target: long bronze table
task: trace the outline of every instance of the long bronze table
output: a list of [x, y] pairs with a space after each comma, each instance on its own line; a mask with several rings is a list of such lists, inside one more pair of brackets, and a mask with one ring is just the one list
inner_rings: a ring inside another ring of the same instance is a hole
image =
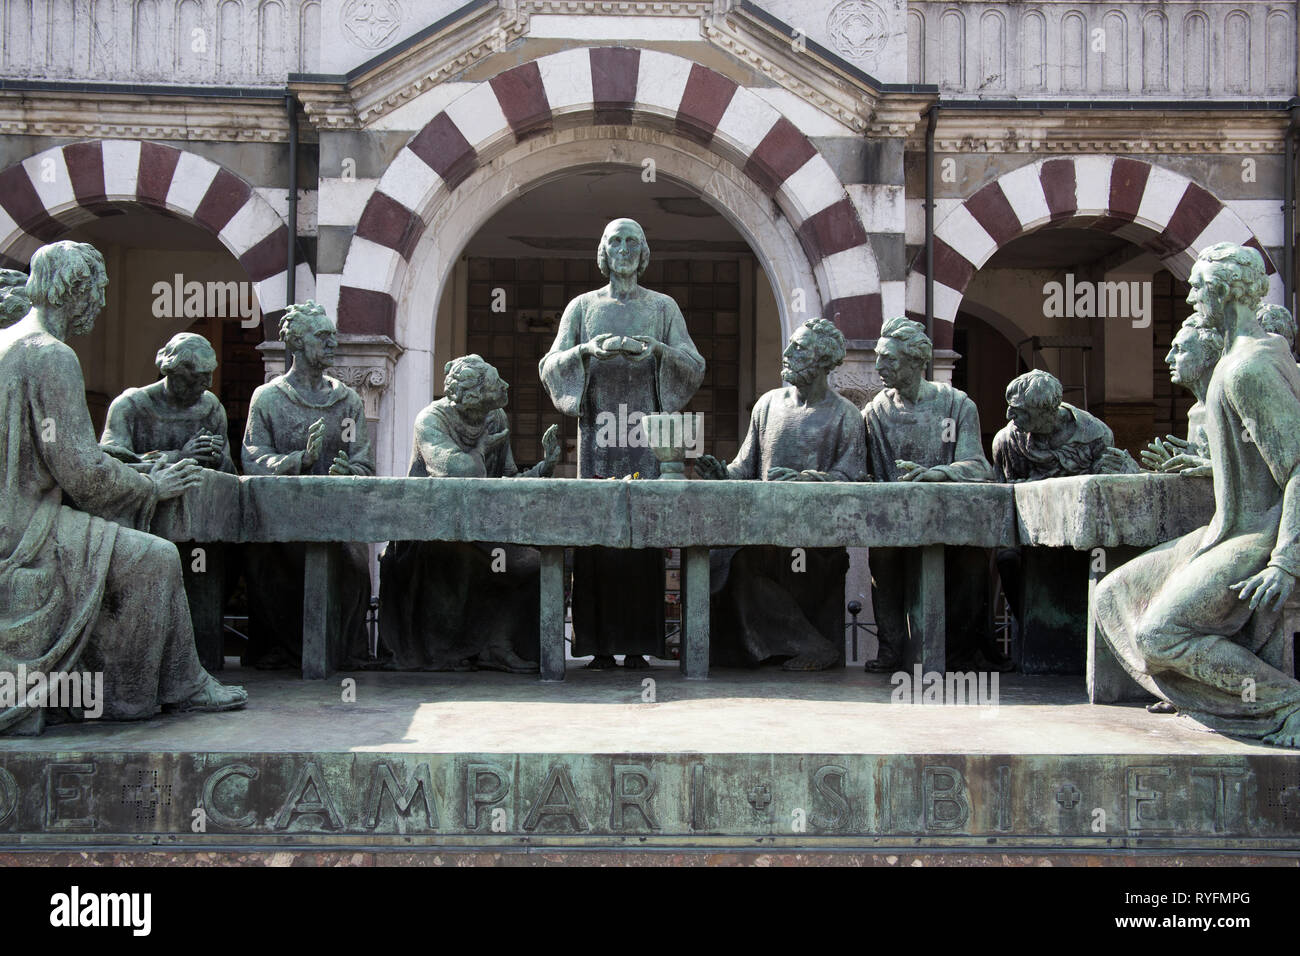
[[1087, 580], [1076, 583], [1087, 588], [1088, 608], [1085, 636], [1087, 689], [1092, 703], [1111, 703], [1148, 697], [1123, 668], [1097, 632], [1092, 595], [1101, 578], [1146, 549], [1181, 536], [1207, 524], [1214, 514], [1213, 484], [1211, 478], [1170, 475], [1138, 474], [1134, 475], [1090, 475], [1022, 483], [1014, 486], [1018, 538], [1025, 545], [1069, 548], [1092, 553]]
[[930, 483], [807, 483], [546, 479], [239, 477], [206, 471], [203, 485], [159, 509], [152, 531], [175, 541], [222, 542], [306, 542], [302, 676], [317, 679], [327, 676], [326, 648], [339, 620], [336, 592], [330, 585], [337, 572], [329, 542], [407, 540], [500, 542], [536, 546], [541, 553], [540, 642], [541, 680], [563, 680], [565, 669], [564, 638], [563, 555], [564, 547], [680, 548], [682, 553], [683, 635], [680, 669], [688, 679], [709, 676], [709, 548], [765, 544], [792, 548], [893, 546], [921, 548], [920, 575], [912, 593], [908, 661], [941, 673], [944, 669], [944, 546], [1006, 547], [1017, 543], [1012, 487], [1007, 485]]

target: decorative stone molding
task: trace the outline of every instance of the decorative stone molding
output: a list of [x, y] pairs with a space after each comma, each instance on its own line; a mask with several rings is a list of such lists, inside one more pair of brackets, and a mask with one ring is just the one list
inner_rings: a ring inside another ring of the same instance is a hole
[[103, 139], [157, 139], [212, 142], [286, 143], [289, 137], [282, 99], [275, 97], [263, 100], [244, 98], [184, 98], [112, 93], [80, 94], [74, 98], [65, 93], [40, 91], [0, 91], [0, 134]]
[[[1289, 116], [1278, 110], [1160, 113], [1153, 110], [1137, 114], [1130, 110], [1089, 109], [1087, 125], [1079, 123], [1079, 113], [1067, 110], [1026, 112], [991, 109], [940, 110], [935, 139], [936, 152], [946, 153], [1237, 154], [1251, 155], [1281, 153]], [[919, 125], [909, 136], [908, 149], [924, 150], [924, 127]]]
[[487, 7], [406, 51], [400, 59], [382, 64], [349, 85], [306, 81], [293, 83], [310, 121], [319, 128], [336, 129], [364, 128], [436, 86], [461, 75], [528, 34], [531, 15], [655, 16], [698, 19], [702, 40], [715, 45], [856, 132], [868, 131], [885, 136], [907, 136], [916, 125], [930, 97], [883, 95], [865, 89], [857, 78], [805, 51], [795, 52], [786, 38], [738, 7], [716, 14], [714, 3], [701, 0], [674, 0], [670, 2], [611, 2], [607, 0], [518, 0], [499, 9]]

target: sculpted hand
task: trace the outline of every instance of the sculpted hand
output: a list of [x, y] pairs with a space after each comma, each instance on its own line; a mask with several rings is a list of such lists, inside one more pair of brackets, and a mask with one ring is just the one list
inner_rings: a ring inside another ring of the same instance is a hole
[[1147, 449], [1140, 452], [1143, 467], [1151, 471], [1162, 471], [1163, 467], [1175, 454], [1171, 446], [1167, 444], [1159, 438], [1155, 438], [1148, 444]]
[[699, 457], [694, 463], [694, 472], [697, 477], [707, 480], [722, 480], [728, 477], [726, 465], [714, 456], [705, 454]]
[[833, 480], [832, 476], [827, 472], [810, 469], [806, 469], [798, 472], [792, 480], [797, 481], [829, 481]]
[[626, 357], [631, 361], [637, 362], [658, 356], [664, 348], [663, 343], [647, 335], [630, 336], [632, 340], [642, 343], [645, 347], [644, 351], [634, 354], [627, 354]]
[[896, 460], [895, 465], [900, 471], [898, 481], [943, 481], [948, 480], [947, 474], [938, 469], [930, 468], [908, 460]]
[[354, 474], [348, 456], [344, 451], [340, 450], [337, 454], [329, 469], [328, 474], [336, 476], [341, 476]]
[[790, 481], [798, 479], [800, 472], [790, 468], [776, 466], [768, 469], [767, 480], [772, 481]]
[[1272, 610], [1279, 610], [1289, 597], [1296, 583], [1295, 577], [1279, 568], [1269, 566], [1249, 578], [1230, 585], [1230, 589], [1240, 591], [1238, 597], [1242, 600], [1249, 600], [1252, 610], [1261, 607], [1267, 610], [1269, 602], [1272, 601]]
[[1163, 472], [1170, 473], [1176, 473], [1186, 476], [1211, 476], [1213, 471], [1211, 461], [1194, 454], [1180, 454], [1172, 457], [1159, 469]]
[[1119, 448], [1109, 447], [1099, 460], [1099, 472], [1106, 474], [1118, 474], [1130, 472], [1129, 463], [1136, 464], [1127, 452]]
[[155, 484], [159, 500], [167, 500], [180, 496], [186, 491], [199, 485], [202, 479], [202, 469], [194, 460], [186, 458], [174, 464], [157, 466], [149, 475]]
[[561, 453], [558, 425], [550, 425], [542, 437], [542, 446], [545, 462], [552, 466], [559, 461]]
[[318, 460], [323, 443], [325, 424], [323, 418], [319, 418], [309, 428], [307, 445], [302, 457], [302, 465], [304, 470], [312, 467]]
[[581, 346], [583, 353], [603, 360], [612, 358], [621, 353], [608, 350], [608, 345], [611, 339], [619, 339], [617, 335], [607, 333], [594, 336], [591, 340]]

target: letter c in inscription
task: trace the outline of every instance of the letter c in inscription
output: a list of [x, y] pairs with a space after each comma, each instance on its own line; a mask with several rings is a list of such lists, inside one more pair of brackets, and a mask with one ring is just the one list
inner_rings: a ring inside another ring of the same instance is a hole
[[0, 767], [0, 825], [8, 824], [18, 805], [19, 793], [16, 780], [8, 770]]
[[238, 818], [230, 817], [215, 806], [214, 799], [216, 788], [229, 777], [236, 775], [244, 777], [251, 781], [258, 777], [260, 771], [245, 764], [236, 763], [220, 768], [208, 777], [203, 789], [203, 807], [211, 821], [224, 829], [248, 829], [256, 823], [256, 815], [251, 811]]

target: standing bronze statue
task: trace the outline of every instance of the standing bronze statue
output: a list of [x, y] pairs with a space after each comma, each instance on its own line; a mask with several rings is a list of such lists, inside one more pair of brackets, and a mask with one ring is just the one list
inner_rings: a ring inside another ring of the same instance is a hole
[[[106, 270], [101, 254], [89, 245], [64, 241], [42, 247], [34, 255], [27, 290], [33, 308], [20, 320], [0, 331], [0, 448], [4, 493], [0, 498], [0, 670], [10, 673], [102, 673], [102, 716], [119, 720], [149, 718], [161, 709], [225, 710], [244, 706], [248, 697], [242, 688], [220, 685], [200, 664], [183, 586], [180, 561], [174, 544], [133, 528], [148, 528], [156, 503], [179, 496], [199, 483], [200, 469], [192, 459], [157, 465], [147, 473], [138, 472], [104, 453], [95, 441], [80, 364], [66, 341], [71, 334], [89, 334], [105, 302]], [[24, 701], [0, 710], [0, 732], [39, 733], [48, 711], [42, 706], [28, 706], [27, 688], [20, 688]]]
[[[578, 474], [579, 478], [659, 477], [659, 463], [648, 443], [628, 441], [617, 429], [600, 428], [609, 415], [636, 428], [644, 414], [679, 411], [688, 403], [703, 380], [705, 364], [690, 338], [680, 309], [672, 297], [643, 288], [637, 282], [650, 262], [650, 250], [641, 226], [628, 218], [609, 222], [598, 246], [597, 263], [610, 284], [574, 298], [564, 310], [554, 344], [538, 365], [540, 378], [558, 411], [578, 418]], [[647, 667], [644, 655], [664, 655], [664, 555], [659, 549], [629, 550], [586, 548], [575, 551], [573, 595], [574, 656], [594, 655], [589, 667], [597, 670], [614, 666], [614, 654], [625, 654], [625, 667]]]
[[[251, 399], [242, 451], [243, 470], [249, 475], [329, 475], [342, 478], [375, 475], [375, 465], [362, 398], [352, 389], [324, 372], [332, 364], [337, 335], [332, 322], [319, 305], [311, 301], [289, 306], [278, 327], [290, 362], [288, 371], [256, 389]], [[251, 641], [246, 661], [267, 670], [301, 666], [304, 544], [249, 545], [246, 552]], [[344, 616], [338, 630], [340, 646], [327, 649], [331, 666], [357, 667], [370, 657], [365, 619], [371, 595], [368, 550], [363, 543], [334, 544], [340, 550], [340, 607]]]
[[[536, 548], [507, 544], [394, 541], [381, 556], [380, 645], [384, 667], [415, 670], [467, 670], [483, 668], [522, 673], [538, 671], [540, 560]], [[545, 460], [522, 472], [517, 468], [510, 447], [506, 407], [508, 387], [494, 367], [475, 354], [446, 363], [445, 394], [417, 415], [408, 477], [428, 478], [467, 477], [484, 478], [549, 477], [561, 453], [557, 426], [551, 425], [542, 438]]]
[[[849, 561], [845, 548], [805, 548], [802, 555], [793, 555], [791, 547], [759, 546], [736, 549], [716, 549], [712, 552], [711, 649], [718, 664], [754, 666], [768, 660], [781, 660], [785, 670], [819, 670], [844, 664], [844, 583]], [[843, 362], [847, 350], [844, 335], [829, 320], [814, 317], [795, 330], [783, 354], [782, 379], [790, 384], [760, 396], [752, 412], [748, 431], [736, 457], [729, 465], [708, 454], [697, 460], [695, 473], [705, 479], [784, 481], [860, 481], [866, 477], [865, 427], [859, 409], [828, 386], [828, 374]]]
[[[921, 324], [899, 316], [884, 323], [875, 347], [876, 368], [885, 387], [862, 412], [865, 421], [870, 470], [878, 481], [948, 481], [979, 482], [993, 480], [993, 469], [983, 452], [978, 410], [968, 395], [948, 384], [924, 379], [934, 347]], [[1002, 659], [992, 648], [988, 617], [989, 553], [981, 548], [949, 547], [944, 550], [948, 632], [947, 660], [955, 666], [1002, 666]], [[907, 589], [918, 573], [915, 549], [874, 547], [869, 550], [873, 607], [879, 645], [877, 657], [864, 665], [867, 671], [890, 672], [899, 668], [907, 634]], [[979, 652], [988, 660], [975, 660]]]
[[1095, 590], [1096, 627], [1129, 674], [1144, 688], [1186, 716], [1214, 730], [1287, 747], [1300, 747], [1300, 682], [1281, 670], [1285, 632], [1280, 611], [1300, 574], [1300, 371], [1283, 339], [1265, 332], [1255, 313], [1268, 284], [1261, 255], [1252, 248], [1220, 243], [1203, 250], [1191, 272], [1189, 302], [1204, 321], [1223, 334], [1225, 349], [1213, 373], [1205, 399], [1216, 508], [1211, 524], [1146, 552], [1107, 575]]

